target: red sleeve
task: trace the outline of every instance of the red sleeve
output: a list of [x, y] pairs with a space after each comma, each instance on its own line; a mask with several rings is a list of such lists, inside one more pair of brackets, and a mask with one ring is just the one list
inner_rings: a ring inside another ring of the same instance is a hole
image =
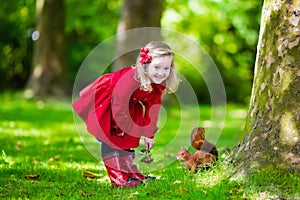
[[143, 134], [145, 137], [152, 138], [154, 137], [154, 135], [157, 131], [158, 130], [157, 125], [159, 113], [162, 102], [161, 97], [162, 93], [158, 93], [153, 99], [145, 104], [145, 116], [144, 121]]
[[138, 127], [132, 119], [130, 115], [129, 108], [129, 102], [130, 98], [134, 92], [139, 86], [139, 84], [134, 78], [134, 71], [132, 70], [125, 74], [119, 79], [118, 80], [112, 93], [112, 117], [116, 123], [119, 128], [124, 132], [130, 134], [130, 132], [135, 131]]

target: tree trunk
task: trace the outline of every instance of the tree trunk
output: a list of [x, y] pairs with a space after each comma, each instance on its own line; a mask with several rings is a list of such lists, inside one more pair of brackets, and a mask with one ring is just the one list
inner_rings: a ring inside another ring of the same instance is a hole
[[33, 67], [31, 75], [27, 84], [27, 91], [34, 96], [55, 95], [64, 96], [66, 93], [66, 88], [68, 81], [66, 64], [65, 59], [65, 39], [64, 35], [65, 21], [65, 10], [64, 1], [60, 0], [37, 0], [36, 5], [36, 12], [37, 28], [34, 47], [33, 63]]
[[244, 130], [245, 135], [244, 140], [237, 149], [235, 161], [237, 168], [243, 170], [256, 168], [269, 167], [284, 169], [300, 170], [300, 70], [300, 47], [299, 43], [300, 37], [300, 1], [284, 0], [286, 1], [266, 0], [263, 7], [260, 35], [258, 46], [258, 51], [256, 60], [254, 80], [252, 94], [249, 111]]
[[129, 66], [135, 63], [138, 52], [135, 47], [140, 45], [140, 47], [153, 40], [161, 40], [160, 32], [150, 32], [146, 29], [141, 29], [133, 33], [124, 33], [122, 32], [137, 28], [146, 27], [160, 27], [160, 23], [162, 15], [163, 9], [163, 0], [151, 0], [153, 1], [145, 0], [125, 0], [123, 8], [121, 17], [118, 28], [117, 47], [117, 59], [114, 66], [114, 70]]

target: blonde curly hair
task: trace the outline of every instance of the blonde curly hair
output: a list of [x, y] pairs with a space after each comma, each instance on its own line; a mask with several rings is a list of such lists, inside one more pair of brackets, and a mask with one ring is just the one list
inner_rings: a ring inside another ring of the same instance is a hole
[[[171, 65], [169, 77], [167, 79], [165, 83], [166, 89], [165, 89], [167, 93], [174, 93], [177, 89], [180, 81], [177, 77], [174, 61], [174, 53], [170, 47], [165, 43], [160, 41], [155, 41], [148, 43], [144, 48], [150, 49], [149, 50], [148, 54], [152, 57], [171, 56], [173, 57]], [[151, 80], [149, 79], [147, 71], [148, 67], [148, 63], [142, 64], [140, 62], [140, 56], [138, 56], [137, 60], [135, 65], [136, 71], [135, 79], [141, 83], [140, 89], [147, 91], [152, 91], [151, 82]]]

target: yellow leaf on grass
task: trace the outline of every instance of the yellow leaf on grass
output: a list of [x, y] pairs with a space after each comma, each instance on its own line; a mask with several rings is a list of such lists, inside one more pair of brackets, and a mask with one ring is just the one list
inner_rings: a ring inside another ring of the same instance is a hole
[[104, 175], [95, 173], [88, 171], [83, 171], [82, 174], [85, 178], [95, 179], [96, 178], [101, 177]]

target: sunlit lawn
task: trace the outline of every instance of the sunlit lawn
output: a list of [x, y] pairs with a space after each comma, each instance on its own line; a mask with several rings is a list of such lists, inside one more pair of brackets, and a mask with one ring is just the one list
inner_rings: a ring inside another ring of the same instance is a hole
[[[218, 119], [214, 121], [211, 117], [212, 109], [208, 106], [187, 106], [182, 112], [177, 108], [167, 106], [162, 112], [159, 124], [161, 128], [155, 140], [155, 147], [152, 152], [154, 160], [152, 165], [143, 165], [138, 162], [140, 168], [143, 172], [153, 174], [159, 178], [154, 182], [149, 182], [133, 188], [112, 188], [103, 165], [99, 159], [99, 143], [85, 132], [83, 124], [77, 123], [78, 133], [74, 122], [73, 115], [70, 105], [70, 101], [49, 100], [45, 101], [24, 100], [17, 95], [0, 95], [0, 198], [15, 199], [51, 199], [56, 198], [79, 199], [88, 197], [94, 199], [202, 199], [238, 199], [249, 196], [260, 197], [261, 193], [255, 187], [247, 191], [242, 183], [230, 178], [231, 165], [224, 160], [228, 153], [238, 142], [243, 126], [247, 107], [230, 105], [226, 107], [226, 116], [225, 121]], [[221, 160], [214, 169], [191, 175], [185, 170], [182, 164], [175, 160], [175, 154], [183, 146], [189, 146], [189, 132], [197, 125], [207, 127], [207, 138], [216, 144], [221, 154]], [[98, 177], [88, 178], [82, 174], [86, 171], [96, 173]], [[194, 120], [194, 117], [199, 111], [200, 117]], [[223, 123], [224, 128], [220, 129]], [[218, 130], [222, 131], [216, 134]]]

